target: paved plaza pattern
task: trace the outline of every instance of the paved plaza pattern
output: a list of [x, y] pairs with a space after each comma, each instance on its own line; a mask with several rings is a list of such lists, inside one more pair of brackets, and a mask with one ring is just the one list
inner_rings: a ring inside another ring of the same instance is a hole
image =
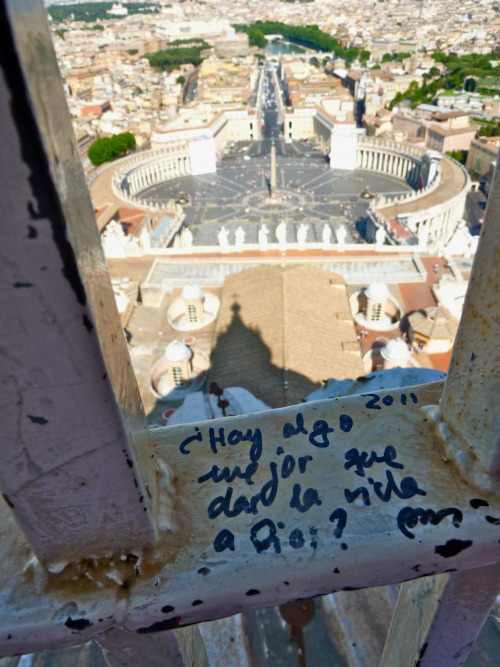
[[298, 225], [308, 224], [306, 242], [321, 242], [325, 224], [329, 225], [334, 233], [341, 223], [347, 227], [347, 243], [363, 242], [359, 233], [368, 205], [368, 200], [359, 197], [366, 191], [372, 194], [397, 195], [410, 191], [411, 187], [401, 180], [390, 176], [361, 170], [349, 171], [331, 169], [324, 155], [304, 142], [287, 143], [277, 139], [276, 199], [271, 199], [270, 182], [270, 139], [237, 145], [218, 164], [217, 173], [198, 176], [186, 176], [151, 186], [141, 192], [140, 197], [149, 201], [161, 202], [173, 199], [184, 201], [185, 223], [193, 233], [194, 245], [216, 245], [218, 232], [223, 224], [231, 235], [240, 224], [245, 232], [245, 243], [257, 243], [258, 230], [264, 223], [270, 232], [269, 240], [274, 239], [276, 226], [283, 221], [287, 224], [287, 243], [296, 243]]

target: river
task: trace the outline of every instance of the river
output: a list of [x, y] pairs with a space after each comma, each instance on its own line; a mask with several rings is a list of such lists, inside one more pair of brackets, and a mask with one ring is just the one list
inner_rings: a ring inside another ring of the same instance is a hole
[[266, 52], [271, 55], [294, 54], [301, 54], [305, 55], [308, 51], [312, 51], [312, 49], [309, 49], [289, 42], [278, 41], [274, 42], [269, 42], [265, 48]]

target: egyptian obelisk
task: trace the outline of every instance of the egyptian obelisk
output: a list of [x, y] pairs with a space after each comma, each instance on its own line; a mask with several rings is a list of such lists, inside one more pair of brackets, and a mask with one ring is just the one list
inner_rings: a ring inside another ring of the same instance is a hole
[[270, 183], [270, 193], [271, 199], [276, 199], [276, 147], [273, 138], [271, 148], [271, 160]]

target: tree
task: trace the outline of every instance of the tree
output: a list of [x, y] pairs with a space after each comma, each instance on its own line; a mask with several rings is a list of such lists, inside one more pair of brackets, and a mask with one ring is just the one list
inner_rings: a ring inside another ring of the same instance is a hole
[[[180, 65], [190, 63], [196, 67], [204, 60], [200, 53], [211, 46], [201, 40], [196, 40], [196, 45], [188, 46], [180, 46], [172, 47], [170, 46], [166, 49], [144, 54], [143, 58], [147, 59], [151, 66], [162, 70], [171, 71], [178, 68]], [[192, 42], [195, 40], [189, 40]]]
[[409, 52], [401, 52], [397, 55], [396, 60], [399, 62], [401, 62], [407, 58], [411, 57], [411, 53]]
[[461, 88], [462, 86], [462, 80], [459, 74], [457, 73], [456, 73], [449, 76], [447, 82], [447, 87], [452, 89]]
[[382, 55], [381, 63], [391, 62], [393, 59], [393, 55], [390, 53], [386, 53]]
[[182, 85], [186, 82], [186, 80], [184, 76], [181, 75], [176, 78], [176, 83]]
[[357, 47], [352, 47], [345, 51], [345, 52], [344, 56], [347, 68], [348, 67], [350, 67], [351, 63], [357, 58], [359, 54], [359, 49], [355, 48]]
[[237, 25], [232, 26], [238, 31], [245, 32], [250, 36], [252, 31], [256, 29], [264, 35], [269, 34], [281, 34], [286, 40], [323, 52], [334, 52], [337, 57], [343, 57], [344, 51], [337, 40], [329, 34], [320, 30], [317, 25], [298, 26], [294, 25], [290, 25], [277, 21], [264, 21], [258, 20], [250, 25]]
[[456, 150], [452, 151], [447, 151], [446, 154], [462, 164], [466, 165], [465, 164], [467, 157], [468, 151], [462, 150]]
[[[70, 20], [88, 22], [94, 22], [111, 18], [107, 11], [112, 8], [113, 2], [80, 2], [72, 4], [62, 5], [57, 5], [53, 4], [47, 7], [47, 11], [53, 20], [55, 24], [69, 19]], [[156, 3], [148, 2], [132, 2], [130, 3], [124, 3], [130, 14], [158, 13], [159, 9]]]
[[359, 60], [362, 65], [365, 66], [368, 62], [371, 56], [371, 52], [364, 49], [360, 51], [359, 56]]
[[260, 48], [265, 48], [267, 44], [267, 41], [263, 32], [257, 28], [252, 27], [247, 32], [249, 39], [249, 44], [252, 46], [256, 46]]
[[500, 136], [500, 121], [497, 122], [489, 123], [483, 125], [478, 131], [477, 136], [491, 137], [492, 136]]
[[437, 50], [436, 51], [432, 53], [432, 58], [437, 62], [444, 62], [447, 58], [446, 54], [443, 51]]
[[87, 154], [91, 162], [95, 167], [106, 162], [114, 160], [134, 148], [136, 143], [134, 135], [130, 132], [126, 132], [108, 137], [99, 138], [89, 147]]

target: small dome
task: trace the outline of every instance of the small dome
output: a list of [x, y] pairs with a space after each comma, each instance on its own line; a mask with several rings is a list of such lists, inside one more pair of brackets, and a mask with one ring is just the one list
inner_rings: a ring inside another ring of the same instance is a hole
[[386, 300], [389, 296], [389, 292], [388, 288], [386, 284], [381, 282], [375, 282], [370, 284], [368, 288], [365, 289], [365, 293], [366, 297], [371, 299], [378, 300]]
[[189, 347], [185, 344], [178, 340], [174, 340], [168, 344], [165, 350], [164, 357], [167, 361], [172, 362], [182, 362], [186, 361], [190, 358], [192, 353]]
[[391, 339], [381, 350], [381, 356], [386, 360], [392, 362], [407, 362], [411, 356], [411, 352], [405, 342], [400, 337], [395, 339]]
[[203, 293], [201, 289], [197, 284], [190, 283], [184, 286], [182, 290], [182, 298], [189, 300], [194, 300], [199, 299], [203, 297]]

